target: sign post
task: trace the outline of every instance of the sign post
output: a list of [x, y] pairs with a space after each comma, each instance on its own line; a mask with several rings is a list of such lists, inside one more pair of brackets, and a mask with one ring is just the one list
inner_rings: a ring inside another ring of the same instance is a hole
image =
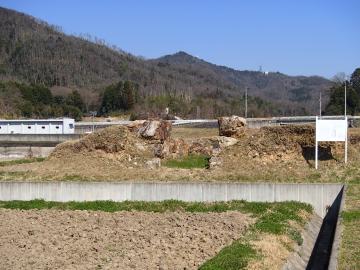
[[318, 143], [322, 141], [343, 141], [345, 144], [345, 163], [347, 163], [347, 148], [348, 148], [347, 144], [348, 138], [347, 139], [348, 123], [346, 115], [344, 120], [319, 119], [319, 117], [316, 117], [316, 121], [315, 150], [315, 168], [318, 169]]

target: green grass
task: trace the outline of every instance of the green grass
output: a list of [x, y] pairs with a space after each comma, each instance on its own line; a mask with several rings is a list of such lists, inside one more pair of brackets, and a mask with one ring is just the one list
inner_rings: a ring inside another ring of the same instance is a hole
[[342, 232], [342, 236], [340, 248], [340, 255], [338, 261], [338, 270], [345, 270], [360, 269], [360, 183], [359, 181], [360, 177], [358, 168], [356, 168], [358, 172], [354, 173], [352, 168], [351, 172], [352, 176], [349, 180], [349, 183], [346, 190], [345, 204], [346, 210], [341, 213], [343, 229]]
[[249, 261], [259, 256], [253, 248], [247, 243], [243, 243], [239, 241], [236, 241], [231, 245], [222, 249], [216, 256], [209, 260], [205, 263], [198, 269], [203, 270], [217, 270], [222, 269], [233, 270], [244, 269], [247, 265]]
[[342, 219], [344, 230], [343, 228], [341, 248], [338, 266], [338, 270], [348, 270], [346, 269], [353, 270], [360, 269], [360, 210], [352, 210], [348, 211], [342, 212]]
[[45, 160], [45, 158], [39, 157], [36, 158], [20, 159], [5, 161], [0, 161], [0, 167], [3, 167], [11, 165], [23, 164], [28, 163], [41, 162]]
[[352, 211], [346, 211], [342, 212], [342, 217], [344, 222], [349, 222], [360, 221], [360, 210], [356, 210]]
[[0, 208], [17, 209], [22, 209], [26, 210], [31, 209], [48, 209], [71, 210], [85, 210], [110, 212], [123, 211], [130, 211], [134, 210], [137, 211], [156, 212], [175, 211], [198, 212], [214, 212], [239, 211], [253, 214], [254, 216], [258, 216], [265, 211], [273, 207], [274, 203], [263, 203], [240, 201], [220, 202], [212, 203], [190, 202], [186, 202], [174, 200], [169, 200], [158, 202], [132, 201], [117, 202], [111, 201], [100, 201], [78, 202], [73, 201], [69, 202], [56, 202], [41, 200], [33, 200], [29, 201], [0, 201]]
[[84, 210], [114, 212], [119, 211], [135, 211], [158, 212], [162, 213], [168, 211], [203, 212], [214, 212], [237, 211], [250, 214], [258, 220], [249, 229], [246, 236], [235, 241], [229, 246], [224, 248], [214, 257], [203, 264], [200, 268], [202, 270], [222, 270], [243, 269], [248, 265], [249, 261], [255, 258], [260, 258], [261, 254], [259, 254], [250, 246], [250, 239], [256, 239], [261, 233], [280, 234], [287, 234], [299, 244], [303, 243], [302, 242], [301, 234], [289, 225], [290, 220], [297, 221], [300, 225], [306, 223], [299, 215], [299, 210], [304, 210], [308, 212], [312, 212], [312, 207], [307, 204], [296, 202], [279, 202], [275, 203], [236, 201], [211, 203], [189, 202], [170, 200], [159, 202], [129, 201], [120, 202], [108, 201], [76, 202], [55, 202], [40, 200], [34, 200], [30, 201], [0, 201], [0, 208], [29, 210], [30, 209], [48, 209], [71, 210]]
[[244, 269], [253, 258], [260, 258], [261, 254], [257, 254], [249, 243], [249, 239], [259, 238], [261, 233], [278, 234], [286, 234], [298, 244], [301, 245], [303, 241], [301, 233], [289, 225], [289, 221], [292, 220], [297, 222], [302, 225], [306, 222], [299, 215], [299, 210], [304, 210], [310, 213], [312, 212], [312, 207], [307, 204], [296, 202], [284, 202], [280, 203], [249, 203], [245, 208], [258, 218], [256, 222], [248, 231], [244, 238], [235, 241], [229, 246], [220, 251], [217, 255], [203, 264], [200, 268], [202, 270], [221, 270]]
[[28, 174], [28, 172], [16, 171], [8, 171], [10, 172], [4, 171], [0, 171], [0, 180], [8, 180], [10, 178], [19, 180], [25, 178]]
[[201, 168], [208, 168], [209, 166], [209, 157], [204, 155], [191, 155], [178, 159], [174, 159], [166, 160], [162, 165], [170, 168], [180, 168], [184, 169]]

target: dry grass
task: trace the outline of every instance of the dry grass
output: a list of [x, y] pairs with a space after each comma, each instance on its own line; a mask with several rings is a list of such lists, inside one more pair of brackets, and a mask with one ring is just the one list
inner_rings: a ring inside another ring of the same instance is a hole
[[250, 262], [247, 268], [249, 270], [276, 269], [280, 269], [284, 264], [286, 260], [290, 255], [292, 251], [288, 247], [294, 246], [294, 241], [287, 236], [283, 235], [261, 234], [257, 240], [251, 241], [251, 245], [262, 255], [262, 259], [255, 259]]

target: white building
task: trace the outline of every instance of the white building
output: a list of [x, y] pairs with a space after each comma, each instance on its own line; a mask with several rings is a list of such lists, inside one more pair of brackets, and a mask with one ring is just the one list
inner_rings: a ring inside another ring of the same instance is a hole
[[20, 120], [0, 120], [0, 134], [73, 134], [75, 129], [74, 123], [74, 119], [66, 118], [60, 119], [42, 119]]

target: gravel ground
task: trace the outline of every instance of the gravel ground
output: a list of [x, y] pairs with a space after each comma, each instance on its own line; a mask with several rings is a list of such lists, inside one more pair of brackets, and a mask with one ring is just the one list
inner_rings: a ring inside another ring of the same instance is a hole
[[196, 213], [174, 212], [159, 213], [139, 212], [119, 212], [113, 213], [82, 211], [37, 210], [14, 210], [0, 209], [0, 269], [195, 269], [204, 262], [241, 235], [254, 220], [247, 215], [237, 212], [211, 213]]

